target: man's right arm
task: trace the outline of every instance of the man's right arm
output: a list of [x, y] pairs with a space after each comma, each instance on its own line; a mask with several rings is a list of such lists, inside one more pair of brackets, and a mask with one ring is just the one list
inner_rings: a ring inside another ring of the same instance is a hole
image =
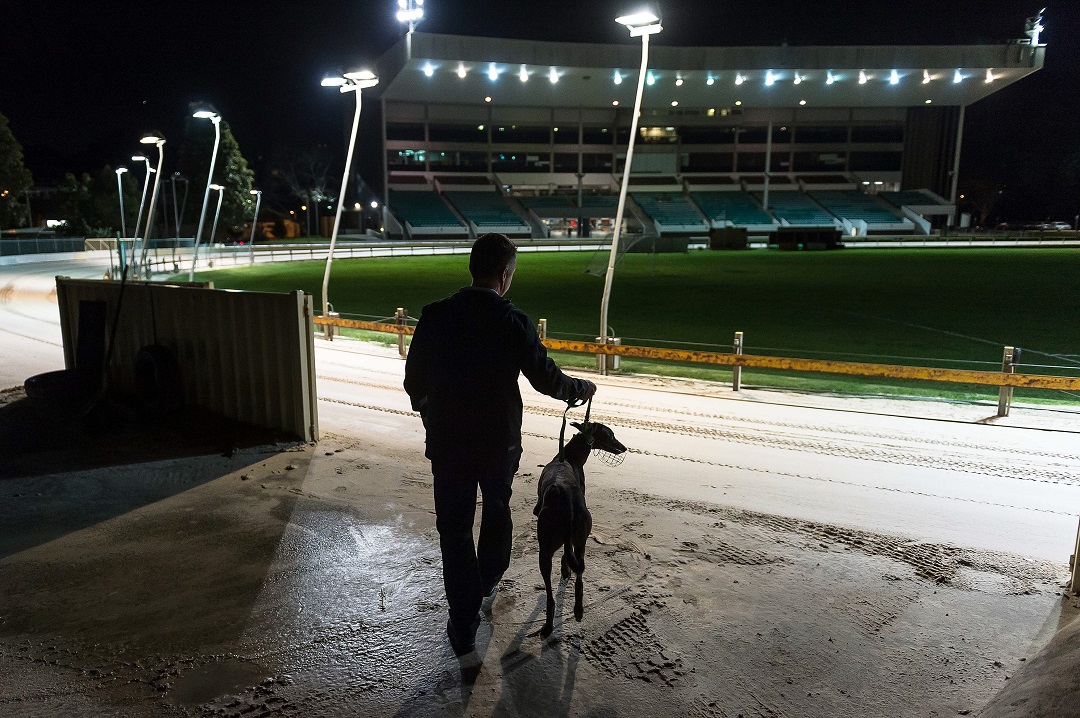
[[407, 357], [405, 371], [404, 387], [410, 398], [413, 410], [419, 412], [423, 418], [427, 416], [427, 402], [431, 368], [433, 359], [433, 339], [429, 322], [424, 320], [429, 316], [425, 310], [422, 315], [415, 329]]

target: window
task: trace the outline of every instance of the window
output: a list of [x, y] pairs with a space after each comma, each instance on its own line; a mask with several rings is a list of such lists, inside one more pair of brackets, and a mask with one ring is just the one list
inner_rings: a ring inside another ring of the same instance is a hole
[[555, 153], [555, 172], [569, 172], [576, 173], [578, 170], [578, 153]]
[[609, 128], [605, 127], [583, 127], [583, 138], [584, 144], [601, 145], [611, 145], [613, 141], [613, 134]]
[[898, 152], [851, 152], [850, 171], [900, 171], [902, 162], [902, 154]]
[[550, 144], [551, 140], [552, 128], [547, 126], [502, 125], [498, 125], [492, 133], [492, 142], [501, 143]]
[[723, 153], [714, 153], [694, 152], [683, 155], [683, 170], [689, 172], [731, 172], [733, 168], [733, 154], [729, 152]]
[[612, 154], [595, 154], [587, 153], [583, 155], [583, 172], [603, 172], [610, 173], [612, 170]]
[[545, 172], [549, 171], [550, 163], [548, 154], [509, 152], [494, 152], [491, 157], [492, 171], [540, 171]]
[[828, 126], [822, 127], [804, 126], [800, 126], [795, 129], [795, 141], [799, 143], [847, 143], [848, 129], [846, 126]]
[[431, 168], [437, 170], [478, 171], [487, 172], [487, 156], [485, 152], [437, 151], [429, 151], [428, 157]]
[[852, 128], [852, 141], [863, 143], [898, 143], [903, 141], [904, 134], [904, 130], [903, 126], [856, 126]]
[[678, 130], [683, 144], [719, 144], [728, 145], [734, 143], [735, 135], [735, 128], [727, 127], [707, 128], [685, 127]]
[[387, 153], [387, 166], [391, 169], [414, 170], [423, 170], [424, 168], [426, 154], [424, 150], [389, 150]]
[[738, 130], [738, 142], [741, 144], [765, 144], [767, 140], [767, 127], [740, 127]]
[[675, 128], [670, 126], [654, 126], [650, 127], [639, 127], [640, 142], [647, 144], [673, 144], [677, 142], [678, 138]]
[[738, 153], [737, 166], [739, 172], [764, 172], [765, 168], [765, 153]]
[[441, 142], [487, 142], [487, 132], [485, 124], [467, 125], [431, 124], [429, 128], [430, 141]]
[[827, 153], [809, 152], [795, 152], [795, 170], [799, 172], [843, 171], [846, 163], [844, 153], [831, 152]]
[[425, 139], [424, 134], [424, 125], [421, 123], [388, 123], [386, 130], [388, 140], [399, 140], [422, 141]]

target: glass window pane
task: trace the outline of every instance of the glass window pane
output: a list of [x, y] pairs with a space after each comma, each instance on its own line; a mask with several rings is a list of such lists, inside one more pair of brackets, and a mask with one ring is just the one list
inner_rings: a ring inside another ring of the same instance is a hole
[[403, 140], [424, 141], [424, 125], [421, 123], [388, 123], [387, 128], [387, 139], [392, 140]]
[[487, 142], [486, 126], [482, 124], [470, 125], [446, 124], [431, 124], [429, 128], [430, 141], [461, 142]]

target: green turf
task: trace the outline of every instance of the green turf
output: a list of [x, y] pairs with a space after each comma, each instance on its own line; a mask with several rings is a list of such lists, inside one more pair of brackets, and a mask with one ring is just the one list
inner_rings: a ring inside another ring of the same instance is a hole
[[[746, 352], [754, 353], [987, 369], [999, 366], [1004, 344], [1025, 347], [1024, 362], [1071, 367], [1080, 360], [1080, 249], [1000, 249], [896, 250], [851, 250], [832, 252], [694, 252], [683, 255], [626, 255], [616, 271], [609, 323], [629, 343], [686, 342], [730, 346], [735, 330], [745, 331]], [[344, 315], [391, 316], [402, 305], [417, 317], [422, 306], [468, 283], [466, 255], [336, 261], [329, 291], [334, 307]], [[596, 336], [603, 279], [583, 273], [593, 253], [521, 254], [510, 298], [534, 319], [548, 318], [551, 336], [573, 338]], [[320, 298], [323, 262], [295, 262], [202, 273], [219, 287], [274, 291], [302, 289]], [[1039, 368], [1036, 373], [1063, 373], [1057, 369]]]

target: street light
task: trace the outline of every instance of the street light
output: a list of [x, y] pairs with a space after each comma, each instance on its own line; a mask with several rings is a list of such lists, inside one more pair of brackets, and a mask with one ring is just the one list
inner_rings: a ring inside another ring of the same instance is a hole
[[208, 119], [213, 123], [215, 131], [215, 140], [208, 173], [207, 184], [204, 194], [204, 199], [194, 240], [193, 256], [191, 268], [189, 272], [189, 281], [194, 281], [194, 273], [198, 258], [198, 254], [213, 177], [221, 135], [220, 125], [221, 117], [209, 104], [198, 105], [191, 116], [197, 119]]
[[[631, 127], [614, 227], [601, 307], [600, 328], [600, 343], [606, 345], [608, 341], [608, 312], [614, 272], [623, 220], [639, 118], [648, 66], [649, 38], [663, 29], [658, 15], [648, 9], [616, 18], [616, 22], [627, 27], [631, 37], [640, 37], [642, 42], [642, 57], [637, 86], [635, 105], [631, 120]], [[605, 354], [601, 363], [601, 373], [606, 375], [608, 362]]]
[[158, 152], [158, 160], [153, 191], [147, 213], [146, 225], [144, 230], [143, 245], [139, 265], [140, 269], [144, 266], [147, 252], [149, 236], [152, 230], [155, 209], [158, 196], [163, 158], [163, 147], [166, 141], [160, 131], [152, 131], [145, 134], [140, 140], [141, 144], [157, 146]]
[[251, 234], [249, 240], [249, 265], [253, 265], [254, 261], [254, 245], [257, 228], [257, 222], [261, 201], [262, 191], [253, 189], [248, 192], [256, 198], [256, 204], [253, 218]]
[[[326, 77], [321, 84], [325, 87], [337, 87], [341, 93], [351, 92], [355, 93], [355, 112], [341, 188], [338, 199], [330, 246], [325, 269], [322, 287], [322, 310], [324, 318], [329, 316], [328, 287], [332, 262], [342, 214], [355, 146], [362, 106], [362, 90], [376, 86], [380, 80], [369, 69], [347, 73], [339, 77]], [[332, 327], [326, 324], [325, 333], [327, 338], [332, 340]]]
[[137, 222], [133, 237], [138, 238], [141, 227], [141, 224], [146, 197], [146, 192], [149, 185], [149, 178], [155, 171], [150, 165], [150, 159], [143, 155], [132, 155], [132, 161], [137, 162], [143, 162], [145, 165], [146, 173], [144, 179]]
[[121, 175], [128, 172], [127, 168], [123, 166], [118, 166], [115, 171], [117, 180], [120, 214], [122, 231], [121, 232], [121, 237], [126, 238], [126, 221], [124, 209], [123, 194]]

